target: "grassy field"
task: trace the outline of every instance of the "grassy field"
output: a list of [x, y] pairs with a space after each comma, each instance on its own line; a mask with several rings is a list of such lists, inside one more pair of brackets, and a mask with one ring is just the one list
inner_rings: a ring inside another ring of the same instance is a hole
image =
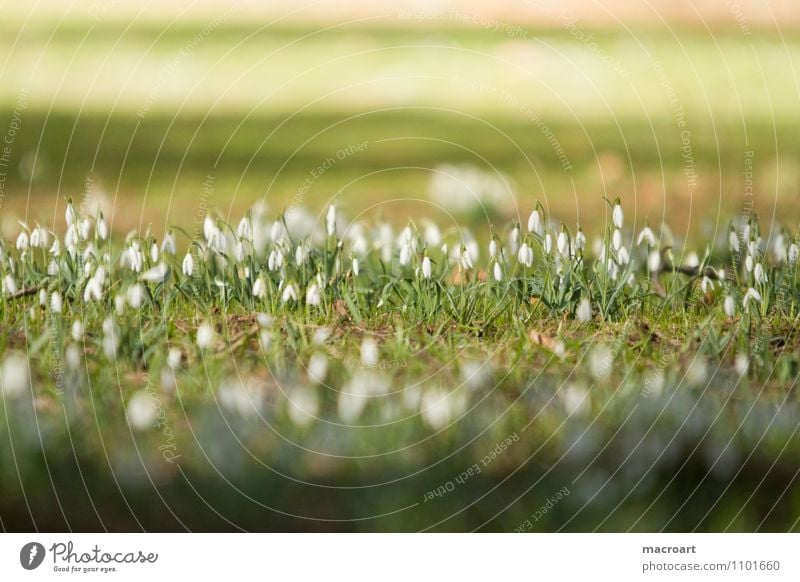
[[[621, 195], [636, 216], [669, 220], [691, 234], [714, 228], [717, 216], [695, 211], [711, 205], [723, 214], [739, 213], [747, 203], [767, 219], [790, 210], [797, 195], [799, 150], [796, 66], [800, 43], [790, 29], [783, 38], [756, 30], [746, 38], [739, 29], [615, 32], [565, 20], [560, 27], [513, 32], [454, 26], [453, 22], [409, 18], [392, 23], [379, 20], [327, 26], [250, 23], [223, 14], [220, 19], [170, 22], [69, 19], [60, 24], [45, 20], [25, 24], [12, 18], [0, 25], [3, 51], [0, 127], [8, 127], [20, 102], [24, 105], [4, 189], [3, 209], [15, 216], [61, 226], [65, 196], [80, 198], [88, 183], [107, 194], [106, 213], [121, 233], [144, 223], [191, 225], [203, 181], [214, 175], [217, 208], [236, 217], [256, 200], [266, 199], [276, 211], [297, 202], [321, 209], [336, 195], [339, 206], [354, 213], [387, 200], [406, 199], [405, 213], [416, 211], [413, 200], [426, 198], [432, 173], [442, 164], [457, 164], [509, 177], [511, 187], [496, 214], [505, 219], [526, 215], [538, 198], [558, 217], [587, 223], [602, 209], [600, 197]], [[313, 171], [342, 149], [366, 144], [314, 178]], [[752, 151], [752, 199], [746, 201], [745, 158]]]
[[0, 29], [0, 530], [625, 531], [798, 531], [800, 520], [798, 410], [798, 187], [800, 183], [799, 34], [796, 27], [775, 32], [756, 20], [708, 27], [643, 22], [629, 29], [570, 19], [510, 26], [460, 26], [456, 20], [409, 12], [384, 18], [356, 11], [348, 23], [332, 17], [270, 20], [256, 8], [175, 18], [183, 4], [166, 2], [160, 17], [123, 17], [96, 1], [62, 17], [8, 8]]
[[797, 402], [798, 344], [796, 321], [800, 301], [796, 233], [765, 241], [756, 222], [744, 220], [728, 242], [694, 259], [689, 249], [671, 249], [656, 229], [631, 246], [621, 208], [611, 211], [614, 222], [585, 240], [551, 223], [541, 211], [521, 232], [503, 226], [489, 251], [474, 246], [469, 234], [413, 225], [390, 236], [391, 226], [339, 222], [330, 212], [315, 230], [312, 216], [291, 222], [254, 212], [236, 225], [209, 218], [187, 256], [174, 255], [172, 239], [134, 235], [121, 247], [105, 239], [106, 223], [69, 214], [72, 226], [57, 256], [49, 256], [41, 230], [5, 246], [2, 354], [3, 424], [1, 517], [5, 528], [195, 530], [634, 530], [707, 531], [796, 530], [800, 521], [795, 483], [798, 472]]

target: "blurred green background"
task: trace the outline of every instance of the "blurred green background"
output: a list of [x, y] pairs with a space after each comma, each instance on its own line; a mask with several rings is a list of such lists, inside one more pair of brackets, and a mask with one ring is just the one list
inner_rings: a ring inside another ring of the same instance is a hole
[[[351, 216], [366, 210], [403, 222], [407, 217], [463, 209], [478, 221], [485, 209], [455, 199], [484, 201], [493, 219], [524, 217], [538, 198], [560, 219], [591, 226], [601, 215], [602, 197], [621, 195], [632, 217], [668, 221], [677, 232], [712, 232], [751, 204], [767, 223], [773, 216], [794, 223], [799, 180], [800, 119], [798, 69], [800, 38], [794, 17], [782, 16], [780, 28], [753, 2], [700, 8], [696, 19], [683, 3], [657, 3], [652, 15], [642, 9], [604, 13], [584, 2], [567, 2], [566, 7], [504, 2], [489, 8], [476, 3], [415, 2], [369, 5], [325, 1], [304, 7], [280, 2], [269, 8], [253, 3], [169, 2], [141, 8], [97, 0], [71, 4], [70, 9], [49, 1], [35, 9], [5, 6], [0, 24], [0, 132], [8, 133], [18, 121], [2, 186], [4, 225], [23, 219], [60, 227], [66, 195], [103, 206], [118, 232], [142, 225], [191, 224], [201, 202], [236, 216], [256, 200], [265, 199], [274, 213], [298, 201], [316, 210], [335, 197]], [[446, 192], [426, 205], [431, 188]], [[214, 186], [202, 193], [209, 175]]]

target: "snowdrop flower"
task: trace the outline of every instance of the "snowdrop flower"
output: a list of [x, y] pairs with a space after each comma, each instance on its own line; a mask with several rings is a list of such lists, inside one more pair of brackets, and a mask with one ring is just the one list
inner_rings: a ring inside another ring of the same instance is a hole
[[754, 278], [757, 283], [767, 283], [768, 279], [762, 264], [760, 262], [755, 265], [754, 272]]
[[66, 349], [65, 356], [66, 363], [69, 369], [76, 370], [80, 364], [80, 352], [76, 345], [72, 344], [69, 344]]
[[623, 226], [624, 218], [623, 210], [620, 203], [619, 198], [615, 202], [612, 212], [612, 216], [613, 222], [616, 228], [620, 230]]
[[261, 404], [261, 396], [252, 384], [244, 384], [240, 378], [232, 378], [224, 381], [219, 388], [218, 393], [220, 404], [226, 409], [244, 416], [250, 416], [256, 413]]
[[552, 237], [550, 233], [545, 234], [544, 245], [544, 252], [549, 255], [552, 249]]
[[509, 249], [512, 256], [517, 254], [519, 246], [520, 231], [519, 226], [515, 225], [509, 234]]
[[67, 205], [65, 212], [65, 219], [68, 226], [73, 226], [78, 220], [78, 215], [70, 199]]
[[646, 225], [639, 234], [637, 240], [637, 245], [640, 246], [645, 243], [650, 247], [655, 247], [656, 243], [655, 235], [648, 225]]
[[544, 226], [538, 207], [531, 212], [528, 221], [528, 231], [540, 237], [544, 236]]
[[308, 255], [308, 251], [304, 244], [300, 242], [295, 250], [295, 262], [298, 267], [302, 266], [305, 262]]
[[424, 279], [431, 279], [432, 269], [431, 262], [430, 258], [426, 255], [423, 259], [422, 264], [422, 275]]
[[79, 342], [83, 337], [84, 329], [82, 323], [80, 319], [75, 319], [71, 327], [71, 336], [75, 342]]
[[138, 431], [144, 431], [153, 427], [157, 418], [158, 412], [158, 408], [154, 399], [146, 390], [137, 390], [131, 397], [126, 407], [126, 417], [131, 428]]
[[168, 267], [163, 263], [159, 263], [159, 264], [151, 268], [141, 275], [140, 279], [146, 282], [153, 283], [158, 283], [164, 281], [168, 272]]
[[48, 301], [48, 294], [46, 290], [42, 288], [39, 292], [39, 305], [42, 306], [46, 306]]
[[7, 274], [3, 280], [3, 291], [4, 295], [14, 295], [17, 291], [17, 286], [15, 280], [11, 274]]
[[629, 263], [630, 259], [627, 248], [621, 247], [617, 252], [617, 260], [620, 265], [626, 265]]
[[50, 301], [51, 311], [54, 313], [61, 313], [63, 308], [62, 296], [58, 291], [54, 291], [50, 297]]
[[338, 416], [346, 423], [351, 423], [357, 420], [366, 405], [369, 395], [369, 377], [357, 373], [353, 378], [343, 389], [339, 395], [337, 406]]
[[503, 274], [502, 269], [499, 262], [496, 261], [494, 265], [493, 271], [493, 275], [496, 282], [501, 282], [503, 278]]
[[151, 247], [150, 251], [150, 255], [151, 261], [152, 262], [154, 263], [158, 261], [159, 257], [159, 249], [158, 245], [154, 242]]
[[103, 337], [102, 343], [103, 353], [107, 359], [112, 360], [115, 358], [118, 348], [118, 344], [116, 335], [113, 331], [112, 333]]
[[761, 303], [762, 299], [760, 293], [751, 287], [747, 291], [743, 299], [743, 307], [747, 308], [748, 304], [751, 300], [757, 303]]
[[128, 288], [127, 293], [127, 301], [130, 306], [134, 309], [138, 309], [141, 307], [144, 296], [144, 289], [141, 284], [137, 283]]
[[284, 287], [282, 294], [282, 302], [286, 303], [290, 301], [298, 301], [298, 296], [294, 284], [290, 283]]
[[321, 303], [321, 295], [319, 287], [317, 283], [313, 282], [308, 286], [306, 294], [306, 304], [312, 306], [318, 307]]
[[182, 353], [180, 349], [174, 347], [169, 349], [167, 357], [167, 364], [171, 369], [175, 370], [179, 368], [181, 364], [182, 360]]
[[102, 213], [100, 213], [96, 225], [96, 232], [101, 240], [106, 240], [108, 236], [108, 227]]
[[745, 376], [749, 369], [749, 360], [748, 356], [744, 353], [741, 352], [736, 355], [734, 367], [736, 371], [739, 376]]
[[399, 255], [399, 264], [402, 266], [407, 266], [410, 261], [411, 257], [411, 247], [407, 244], [402, 244]]
[[735, 231], [731, 225], [729, 232], [728, 240], [729, 246], [730, 251], [734, 254], [738, 253], [740, 250], [740, 246], [739, 239]]
[[60, 243], [58, 238], [54, 238], [54, 240], [49, 250], [49, 253], [54, 257], [59, 257], [61, 253], [61, 248]]
[[234, 248], [234, 258], [237, 263], [243, 262], [245, 257], [245, 249], [242, 240], [238, 240]]
[[618, 277], [619, 272], [619, 268], [616, 262], [612, 260], [607, 260], [607, 271], [609, 276], [611, 280], [616, 281]]
[[591, 375], [598, 380], [604, 380], [608, 378], [612, 371], [614, 354], [606, 345], [598, 345], [589, 353], [589, 370]]
[[579, 226], [575, 239], [575, 249], [582, 252], [585, 249], [587, 240], [585, 234]]
[[187, 277], [191, 277], [194, 269], [194, 262], [191, 251], [186, 253], [186, 254], [182, 262], [182, 269], [183, 275]]
[[713, 283], [709, 277], [705, 276], [702, 278], [701, 285], [701, 289], [704, 294], [707, 294], [709, 291], [714, 289], [714, 287]]
[[532, 264], [533, 260], [533, 252], [531, 248], [526, 244], [528, 243], [523, 243], [518, 252], [518, 259], [520, 263], [529, 268]]
[[699, 386], [706, 382], [708, 375], [708, 365], [705, 359], [697, 355], [690, 363], [686, 371], [686, 378], [689, 385], [694, 386]]
[[319, 399], [316, 390], [306, 386], [294, 388], [289, 395], [287, 413], [290, 420], [295, 426], [302, 428], [308, 427], [318, 415], [319, 409]]
[[332, 332], [331, 328], [323, 326], [315, 330], [312, 342], [315, 346], [320, 346], [324, 345], [326, 341], [331, 337]]
[[745, 268], [748, 273], [752, 272], [754, 269], [754, 261], [752, 256], [748, 254], [745, 260]]
[[216, 339], [216, 333], [212, 325], [208, 322], [204, 322], [198, 327], [196, 340], [199, 348], [204, 350], [212, 348], [214, 346]]
[[580, 416], [586, 414], [590, 408], [590, 403], [589, 394], [585, 387], [576, 383], [569, 383], [560, 393], [560, 397], [564, 405], [565, 410], [569, 416]]
[[326, 224], [327, 234], [330, 236], [334, 236], [336, 232], [336, 210], [334, 205], [330, 205], [328, 208], [326, 218]]
[[91, 277], [87, 283], [85, 288], [83, 298], [84, 302], [95, 301], [100, 301], [102, 298], [102, 285], [96, 277]]
[[353, 257], [352, 262], [352, 270], [355, 277], [358, 277], [360, 270], [359, 261], [357, 257]]
[[322, 384], [325, 380], [328, 369], [328, 360], [324, 353], [320, 352], [317, 352], [309, 359], [308, 370], [309, 379], [316, 383]]
[[587, 322], [591, 321], [592, 317], [592, 312], [590, 300], [584, 297], [580, 302], [576, 311], [576, 316], [579, 322]]
[[77, 228], [79, 236], [82, 240], [87, 240], [89, 237], [91, 229], [91, 221], [87, 218], [82, 218], [77, 224]]
[[474, 267], [472, 257], [466, 246], [462, 244], [459, 254], [459, 265], [461, 269], [466, 270], [470, 270]]
[[458, 416], [463, 413], [466, 406], [466, 398], [464, 393], [450, 393], [442, 389], [435, 388], [424, 391], [420, 403], [420, 414], [424, 422], [430, 426], [433, 430], [440, 430], [446, 427]]
[[4, 396], [15, 397], [22, 395], [30, 386], [30, 379], [27, 359], [22, 355], [15, 353], [8, 354], [2, 364], [2, 385], [0, 388]]
[[126, 301], [126, 297], [120, 294], [116, 294], [114, 298], [114, 302], [116, 313], [120, 316], [124, 314], [125, 310]]
[[622, 246], [622, 235], [620, 229], [615, 229], [612, 234], [612, 246], [615, 251], [618, 251]]
[[557, 241], [557, 250], [562, 256], [567, 257], [570, 255], [569, 243], [569, 239], [567, 233], [563, 230], [558, 234]]
[[252, 241], [253, 237], [252, 232], [252, 227], [250, 222], [247, 217], [243, 217], [240, 221], [237, 228], [237, 237], [244, 240]]
[[366, 337], [362, 342], [360, 350], [361, 361], [364, 366], [369, 367], [373, 367], [377, 366], [379, 355], [378, 346], [374, 339], [370, 337]]
[[27, 233], [23, 231], [18, 236], [16, 240], [16, 247], [18, 251], [24, 251], [28, 248], [29, 244], [29, 238]]
[[48, 244], [49, 240], [49, 234], [47, 230], [37, 225], [32, 232], [30, 238], [30, 243], [31, 247], [38, 248], [46, 248]]
[[259, 299], [263, 299], [266, 295], [267, 288], [265, 281], [263, 277], [258, 277], [254, 283], [252, 290], [252, 294], [255, 298]]
[[697, 253], [691, 251], [686, 259], [686, 265], [693, 268], [698, 267], [700, 262]]

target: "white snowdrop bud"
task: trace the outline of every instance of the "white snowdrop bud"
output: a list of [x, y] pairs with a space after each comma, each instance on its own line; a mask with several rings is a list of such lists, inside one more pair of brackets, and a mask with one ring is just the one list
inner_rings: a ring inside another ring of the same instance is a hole
[[167, 363], [170, 368], [174, 370], [180, 367], [182, 360], [182, 353], [180, 349], [174, 347], [169, 349], [167, 357]]
[[359, 261], [357, 257], [352, 258], [352, 269], [354, 276], [358, 277], [360, 269], [359, 266]]
[[503, 274], [502, 269], [499, 262], [495, 262], [493, 270], [493, 275], [496, 282], [501, 282], [503, 278]]
[[617, 252], [617, 259], [620, 265], [627, 265], [630, 259], [628, 251], [626, 247], [621, 247]]
[[569, 256], [569, 240], [566, 232], [562, 230], [559, 234], [557, 238], [557, 249], [560, 254], [565, 257]]
[[791, 265], [795, 264], [800, 256], [800, 247], [795, 243], [790, 245], [788, 252], [788, 260]]
[[240, 221], [237, 228], [237, 237], [244, 240], [252, 241], [252, 230], [250, 222], [247, 217], [243, 217]]
[[265, 297], [267, 289], [265, 281], [262, 277], [258, 277], [254, 283], [252, 289], [252, 293], [255, 298], [262, 299]]
[[752, 272], [754, 268], [754, 263], [752, 255], [748, 255], [745, 260], [745, 266], [746, 270], [748, 273]]
[[407, 244], [402, 244], [399, 255], [399, 264], [402, 266], [406, 266], [410, 262], [411, 254], [411, 247]]
[[370, 337], [366, 337], [362, 342], [360, 352], [362, 365], [369, 367], [377, 366], [379, 354], [377, 344], [374, 339]]
[[321, 295], [319, 287], [316, 283], [311, 283], [307, 289], [306, 296], [306, 304], [311, 306], [318, 307], [321, 303]]
[[740, 246], [739, 239], [735, 231], [732, 228], [729, 232], [728, 240], [729, 246], [730, 251], [735, 254], [739, 252]]
[[621, 205], [618, 201], [613, 208], [612, 215], [613, 223], [617, 229], [621, 229], [623, 225], [624, 219], [623, 209], [622, 209]]
[[649, 227], [650, 226], [645, 226], [640, 233], [637, 239], [637, 245], [640, 246], [645, 242], [649, 247], [653, 247], [656, 245], [656, 241], [655, 236], [653, 232]]
[[30, 377], [27, 359], [20, 354], [14, 353], [10, 353], [4, 360], [2, 366], [2, 385], [0, 385], [0, 391], [4, 397], [17, 397], [22, 395], [30, 386]]
[[176, 243], [174, 235], [170, 230], [165, 235], [164, 239], [161, 246], [161, 252], [166, 254], [175, 255], [176, 253]]
[[152, 262], [157, 262], [159, 258], [159, 249], [158, 245], [154, 242], [151, 247], [150, 253], [150, 257]]
[[585, 235], [583, 231], [579, 228], [575, 238], [575, 246], [577, 250], [582, 251], [585, 249], [587, 240]]
[[191, 252], [187, 252], [183, 260], [182, 265], [182, 271], [185, 276], [191, 277], [194, 269], [194, 261]]
[[48, 301], [48, 294], [46, 290], [42, 288], [39, 292], [39, 305], [42, 306], [46, 306]]
[[532, 250], [527, 243], [523, 243], [520, 248], [518, 252], [518, 261], [526, 267], [531, 267], [533, 260], [533, 254]]
[[495, 258], [497, 254], [498, 250], [497, 240], [493, 239], [492, 239], [489, 244], [489, 254], [490, 258]]
[[762, 264], [760, 262], [755, 265], [754, 272], [754, 277], [756, 282], [761, 283], [766, 283], [768, 279], [765, 271]]
[[328, 366], [328, 360], [325, 354], [321, 352], [315, 352], [309, 360], [308, 369], [309, 380], [320, 384], [324, 382], [327, 374]]
[[137, 390], [131, 397], [126, 407], [126, 417], [131, 428], [138, 431], [144, 431], [153, 427], [157, 418], [158, 410], [156, 403], [146, 390]]
[[27, 249], [29, 245], [29, 237], [27, 233], [23, 231], [18, 236], [16, 240], [16, 247], [18, 251], [23, 251]]
[[82, 340], [84, 331], [83, 325], [80, 319], [75, 319], [71, 327], [71, 335], [74, 341], [78, 342]]
[[51, 311], [54, 313], [61, 313], [63, 308], [62, 295], [57, 291], [55, 291], [51, 294], [50, 299]]
[[530, 215], [528, 221], [528, 231], [541, 237], [544, 233], [544, 225], [542, 219], [538, 209], [534, 209]]
[[196, 340], [197, 344], [200, 349], [208, 349], [213, 347], [216, 339], [216, 333], [212, 325], [208, 322], [204, 322], [198, 327]]
[[334, 205], [330, 205], [327, 212], [326, 219], [326, 224], [327, 234], [330, 236], [334, 236], [336, 232], [336, 210]]
[[736, 371], [739, 376], [744, 376], [748, 373], [749, 367], [749, 359], [747, 354], [741, 352], [736, 355], [734, 367]]
[[747, 290], [747, 291], [743, 299], [743, 304], [744, 308], [747, 308], [748, 304], [751, 300], [757, 303], [761, 303], [762, 299], [761, 294], [752, 287]]
[[65, 356], [66, 363], [69, 369], [76, 370], [80, 364], [80, 358], [81, 356], [80, 351], [77, 346], [73, 344], [69, 344], [66, 349]]
[[580, 302], [576, 311], [576, 315], [577, 319], [581, 322], [587, 322], [591, 321], [592, 317], [591, 303], [588, 298], [583, 298]]
[[290, 301], [297, 301], [298, 297], [295, 287], [291, 282], [284, 287], [282, 294], [282, 302], [286, 303]]
[[430, 258], [426, 255], [423, 259], [422, 264], [422, 274], [424, 279], [431, 279], [432, 269], [431, 262]]
[[134, 309], [138, 309], [141, 307], [144, 296], [144, 289], [141, 284], [137, 283], [128, 288], [127, 293], [127, 301], [130, 306]]
[[622, 234], [619, 229], [615, 229], [612, 234], [612, 246], [615, 251], [619, 250], [622, 246]]
[[697, 253], [692, 252], [687, 255], [686, 261], [686, 265], [693, 268], [698, 267], [700, 262]]
[[552, 249], [552, 237], [550, 233], [545, 234], [544, 245], [544, 249], [545, 253], [549, 255]]
[[701, 281], [701, 289], [704, 294], [707, 294], [709, 291], [714, 289], [713, 283], [709, 277], [704, 276]]

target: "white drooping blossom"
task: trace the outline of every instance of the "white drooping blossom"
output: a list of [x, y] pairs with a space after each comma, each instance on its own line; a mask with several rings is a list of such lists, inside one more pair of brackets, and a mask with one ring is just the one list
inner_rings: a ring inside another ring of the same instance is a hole
[[640, 246], [644, 243], [649, 247], [654, 247], [656, 244], [656, 240], [655, 235], [647, 224], [641, 231], [638, 236], [637, 241], [637, 245]]
[[5, 357], [2, 366], [2, 384], [0, 387], [0, 391], [4, 397], [17, 397], [21, 395], [30, 388], [30, 378], [28, 365], [28, 361], [23, 355], [12, 352]]
[[763, 264], [759, 262], [755, 265], [754, 270], [754, 278], [756, 282], [762, 284], [767, 283], [768, 279], [767, 275], [764, 269]]
[[26, 231], [22, 231], [18, 236], [16, 240], [16, 249], [19, 251], [25, 251], [29, 246], [29, 237]]
[[743, 307], [746, 308], [751, 300], [757, 303], [761, 303], [762, 299], [761, 295], [758, 291], [751, 287], [747, 291], [743, 299]]
[[237, 227], [237, 231], [236, 231], [238, 239], [243, 239], [252, 242], [253, 238], [253, 231], [251, 223], [248, 217], [244, 216], [240, 221]]
[[72, 324], [71, 329], [71, 336], [75, 342], [81, 341], [83, 337], [84, 330], [82, 322], [80, 319], [75, 319]]
[[621, 230], [615, 229], [612, 234], [612, 246], [615, 251], [617, 251], [621, 248], [623, 243]]
[[701, 289], [704, 294], [706, 294], [710, 291], [714, 289], [714, 284], [708, 276], [703, 276], [701, 283]]
[[549, 232], [545, 235], [544, 242], [544, 252], [549, 255], [551, 253], [552, 247], [552, 236]]
[[353, 276], [358, 277], [360, 271], [360, 267], [358, 258], [353, 256], [352, 261], [352, 266]]
[[540, 237], [544, 236], [544, 224], [540, 213], [537, 207], [531, 213], [528, 220], [528, 231]]
[[426, 255], [423, 259], [422, 264], [422, 275], [424, 279], [431, 279], [432, 269], [431, 262], [430, 258]]
[[800, 246], [796, 243], [792, 243], [789, 247], [787, 255], [788, 262], [792, 265], [796, 264], [800, 255]]
[[191, 251], [186, 253], [182, 262], [182, 270], [183, 274], [187, 277], [191, 277], [194, 269], [194, 260]]
[[336, 210], [334, 205], [329, 205], [326, 216], [326, 228], [328, 236], [335, 236], [336, 232]]
[[50, 301], [51, 311], [54, 313], [61, 313], [63, 308], [63, 303], [61, 293], [55, 290], [50, 297]]
[[181, 364], [182, 360], [182, 353], [180, 349], [175, 347], [169, 349], [167, 356], [167, 364], [171, 369], [175, 370], [179, 368]]
[[531, 248], [524, 242], [519, 249], [518, 254], [518, 259], [520, 263], [526, 267], [531, 267], [533, 260], [533, 252]]
[[309, 379], [314, 382], [320, 384], [324, 383], [328, 369], [328, 360], [326, 355], [322, 352], [315, 352], [310, 359], [307, 367]]
[[583, 252], [586, 246], [586, 241], [587, 243], [586, 237], [582, 229], [579, 227], [577, 233], [575, 237], [575, 247], [577, 251]]
[[493, 238], [492, 239], [489, 244], [489, 254], [490, 258], [495, 258], [497, 255], [498, 251], [498, 247], [497, 240]]
[[255, 298], [259, 299], [263, 299], [266, 295], [267, 289], [266, 283], [263, 277], [258, 277], [254, 283], [252, 290], [252, 294]]
[[614, 226], [618, 229], [622, 229], [624, 220], [624, 215], [622, 207], [618, 199], [614, 205], [612, 212], [612, 218]]
[[740, 247], [739, 238], [732, 226], [731, 228], [728, 237], [729, 248], [731, 252], [735, 254], [740, 251]]
[[101, 240], [106, 240], [108, 237], [108, 227], [106, 222], [101, 212], [97, 218], [96, 228], [96, 232], [98, 236]]
[[495, 281], [500, 283], [503, 279], [503, 272], [499, 262], [495, 262], [494, 264], [493, 271], [493, 276]]
[[513, 256], [517, 254], [519, 246], [520, 232], [519, 226], [515, 225], [509, 233], [509, 251], [511, 254]]
[[49, 241], [49, 234], [47, 230], [37, 225], [31, 233], [30, 240], [30, 246], [34, 248], [47, 248]]
[[141, 280], [151, 283], [159, 283], [164, 281], [169, 271], [165, 263], [161, 263], [145, 271], [140, 277]]
[[2, 287], [4, 296], [13, 295], [17, 292], [17, 285], [15, 280], [13, 276], [9, 273], [3, 279]]
[[283, 289], [282, 296], [281, 298], [283, 303], [286, 303], [290, 301], [297, 301], [298, 297], [297, 292], [293, 283], [288, 283]]
[[564, 257], [570, 257], [570, 251], [569, 238], [566, 232], [563, 229], [558, 235], [556, 244], [558, 252]]
[[319, 307], [322, 301], [321, 293], [318, 285], [316, 282], [312, 282], [308, 287], [306, 293], [306, 304], [310, 306]]
[[473, 269], [474, 265], [473, 260], [473, 254], [467, 246], [462, 244], [460, 248], [458, 260], [460, 269], [467, 271]]
[[592, 312], [590, 300], [586, 298], [582, 298], [580, 302], [576, 311], [576, 316], [579, 322], [587, 322], [591, 321], [592, 317]]
[[399, 258], [399, 264], [402, 266], [407, 266], [411, 259], [411, 247], [407, 244], [403, 244], [400, 249]]
[[155, 400], [146, 390], [140, 389], [132, 395], [126, 407], [126, 417], [131, 428], [138, 431], [144, 431], [153, 427], [157, 419], [158, 411], [158, 407]]
[[144, 296], [145, 291], [141, 284], [137, 283], [130, 286], [127, 291], [126, 295], [128, 304], [134, 309], [138, 309], [141, 307]]
[[216, 333], [213, 326], [209, 322], [204, 322], [198, 327], [196, 340], [199, 348], [204, 350], [212, 348], [216, 341]]

